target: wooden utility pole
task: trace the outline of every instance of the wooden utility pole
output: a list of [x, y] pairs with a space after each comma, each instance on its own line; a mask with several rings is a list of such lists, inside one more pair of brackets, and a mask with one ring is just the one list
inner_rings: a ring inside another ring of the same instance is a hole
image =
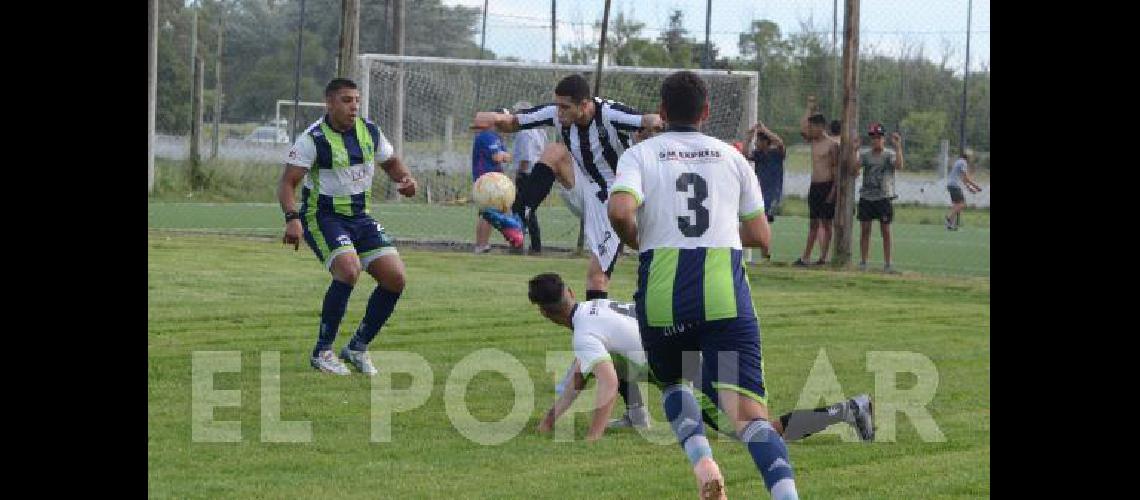
[[192, 113], [190, 146], [191, 184], [193, 188], [201, 188], [203, 178], [200, 167], [200, 145], [202, 118], [202, 93], [204, 78], [204, 61], [200, 57], [195, 59], [194, 70], [194, 92], [195, 98], [192, 103]]
[[[599, 47], [597, 66], [593, 91], [594, 96], [601, 96], [601, 88], [602, 68], [605, 54], [605, 50], [611, 1], [607, 0], [605, 2], [601, 35]], [[576, 245], [576, 255], [582, 255], [584, 248], [584, 219], [580, 219], [578, 239]], [[601, 109], [596, 109], [595, 112], [600, 113]]]
[[359, 49], [359, 34], [360, 0], [342, 0], [342, 13], [338, 64], [337, 69], [337, 76], [357, 81], [358, 66], [357, 62]]
[[[405, 107], [405, 84], [404, 65], [401, 61], [397, 66], [397, 75], [395, 93], [395, 121], [391, 124], [393, 133], [394, 149], [397, 157], [403, 158], [403, 126]], [[405, 47], [405, 0], [392, 0], [394, 4], [394, 52], [398, 55], [404, 55]]]
[[556, 0], [551, 0], [551, 64], [555, 64], [557, 62], [556, 55]]
[[845, 0], [845, 13], [843, 63], [844, 96], [839, 168], [837, 178], [837, 191], [833, 238], [834, 246], [832, 265], [838, 268], [848, 267], [852, 261], [851, 245], [853, 229], [854, 185], [855, 178], [850, 174], [854, 167], [851, 163], [856, 151], [854, 141], [858, 136], [858, 67], [859, 45], [859, 8], [860, 0]]
[[153, 192], [154, 180], [154, 152], [156, 120], [157, 74], [157, 43], [158, 29], [157, 0], [149, 0], [148, 9], [149, 16], [148, 51], [148, 193]]
[[[195, 86], [196, 76], [194, 72], [196, 67], [197, 49], [198, 19], [198, 9], [196, 5], [192, 9], [192, 20], [190, 46], [190, 86], [191, 92], [190, 97], [192, 110], [195, 100]], [[191, 121], [193, 121], [194, 117], [192, 112]]]
[[216, 159], [219, 153], [220, 135], [220, 126], [222, 107], [223, 92], [222, 73], [223, 48], [225, 27], [225, 4], [223, 1], [219, 7], [219, 16], [217, 50], [215, 61], [215, 94], [213, 116], [213, 137], [211, 155], [211, 159]]

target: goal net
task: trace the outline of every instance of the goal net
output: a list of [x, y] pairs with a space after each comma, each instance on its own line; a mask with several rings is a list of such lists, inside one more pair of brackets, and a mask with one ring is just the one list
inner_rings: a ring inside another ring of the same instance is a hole
[[[583, 74], [593, 87], [595, 79], [595, 66], [365, 54], [360, 56], [363, 113], [380, 126], [407, 164], [418, 169], [467, 172], [470, 168], [470, 147], [474, 134], [468, 127], [476, 112], [510, 107], [516, 102], [525, 101], [535, 105], [553, 102], [553, 88], [561, 78], [574, 73]], [[754, 71], [694, 70], [709, 85], [710, 119], [702, 129], [705, 133], [730, 142], [741, 137], [755, 120], [758, 77]], [[606, 66], [602, 70], [600, 97], [621, 102], [643, 112], [656, 112], [659, 104], [659, 90], [662, 80], [677, 69]], [[557, 140], [554, 129], [547, 128], [549, 140]]]

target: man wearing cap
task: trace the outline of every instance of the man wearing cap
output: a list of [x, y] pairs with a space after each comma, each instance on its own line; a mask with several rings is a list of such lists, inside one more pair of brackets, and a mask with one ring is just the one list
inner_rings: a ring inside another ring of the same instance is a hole
[[896, 198], [894, 177], [895, 171], [904, 169], [905, 164], [901, 136], [898, 132], [891, 133], [891, 141], [895, 150], [884, 149], [884, 128], [879, 122], [872, 122], [867, 130], [872, 144], [870, 150], [859, 153], [853, 175], [857, 176], [862, 172], [863, 178], [858, 205], [857, 217], [861, 225], [859, 270], [866, 270], [872, 220], [879, 219], [883, 245], [884, 272], [891, 273], [895, 272], [891, 264], [891, 235], [890, 226], [893, 216], [892, 199]]

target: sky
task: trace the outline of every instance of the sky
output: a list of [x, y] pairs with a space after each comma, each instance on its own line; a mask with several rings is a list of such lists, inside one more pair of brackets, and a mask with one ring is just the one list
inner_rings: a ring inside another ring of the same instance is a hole
[[[865, 50], [872, 47], [882, 52], [897, 54], [901, 46], [922, 44], [928, 57], [939, 62], [946, 46], [950, 48], [949, 66], [962, 68], [965, 56], [968, 0], [868, 0], [861, 2], [860, 45]], [[737, 38], [739, 33], [747, 32], [752, 19], [766, 19], [776, 22], [784, 35], [801, 30], [801, 23], [810, 21], [816, 30], [831, 34], [834, 0], [788, 0], [772, 1], [712, 0], [711, 39], [723, 58], [738, 56]], [[550, 0], [488, 0], [488, 9], [486, 46], [500, 57], [514, 56], [524, 60], [550, 62]], [[707, 0], [665, 0], [659, 1], [611, 0], [611, 22], [618, 12], [645, 24], [641, 36], [654, 38], [668, 26], [669, 15], [677, 8], [684, 12], [684, 24], [689, 36], [704, 41]], [[605, 0], [557, 0], [558, 46], [560, 54], [564, 44], [598, 39], [600, 32], [593, 31], [592, 24], [602, 18]], [[970, 48], [970, 67], [974, 72], [989, 66], [990, 0], [973, 0], [972, 5]], [[482, 9], [485, 0], [442, 0], [445, 5], [463, 5]], [[841, 45], [844, 2], [838, 1], [839, 36]], [[479, 44], [480, 36], [477, 32], [473, 41]]]

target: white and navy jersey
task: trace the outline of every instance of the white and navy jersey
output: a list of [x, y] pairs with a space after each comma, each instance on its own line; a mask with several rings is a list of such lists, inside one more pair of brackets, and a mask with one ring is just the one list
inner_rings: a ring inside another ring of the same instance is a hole
[[351, 216], [368, 213], [375, 164], [385, 162], [394, 155], [394, 149], [376, 124], [359, 117], [355, 120], [353, 129], [345, 132], [338, 131], [329, 126], [327, 114], [300, 134], [284, 160], [286, 164], [308, 169], [302, 188], [300, 213], [304, 214], [311, 211]]
[[589, 375], [598, 363], [604, 361], [612, 361], [619, 375], [627, 375], [627, 370], [644, 371], [648, 363], [641, 341], [633, 304], [615, 302], [607, 299], [596, 299], [577, 304], [571, 315], [573, 334], [572, 343], [575, 356], [579, 363], [579, 371], [585, 376]]
[[583, 173], [598, 185], [597, 191], [593, 194], [604, 202], [616, 174], [618, 160], [630, 145], [630, 133], [642, 127], [642, 113], [619, 102], [594, 97], [595, 115], [587, 128], [575, 124], [560, 126], [557, 117], [557, 106], [551, 103], [519, 111], [516, 115], [520, 129], [548, 126], [560, 128], [562, 140]]
[[618, 175], [611, 192], [628, 192], [636, 198], [640, 257], [638, 291], [635, 298], [639, 312], [645, 312], [649, 326], [668, 326], [691, 321], [709, 321], [753, 314], [748, 285], [741, 260], [742, 248], [738, 222], [763, 215], [764, 202], [755, 173], [746, 159], [734, 148], [721, 140], [707, 136], [690, 127], [675, 127], [629, 149], [619, 162]]

